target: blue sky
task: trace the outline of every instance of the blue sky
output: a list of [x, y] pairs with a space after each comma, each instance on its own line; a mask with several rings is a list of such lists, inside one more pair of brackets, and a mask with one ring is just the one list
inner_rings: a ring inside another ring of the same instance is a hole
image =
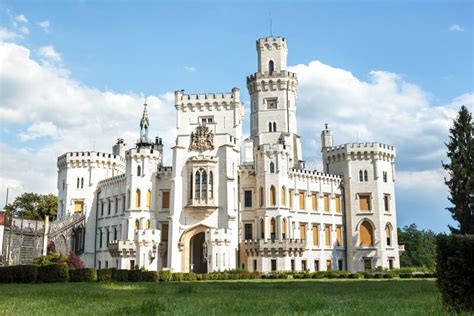
[[[244, 101], [249, 100], [244, 79], [256, 69], [255, 40], [270, 34], [270, 12], [272, 17], [273, 34], [286, 37], [289, 43], [289, 64], [300, 78], [299, 130], [303, 138], [305, 157], [317, 167], [319, 162], [319, 131], [325, 121], [335, 128], [335, 142], [378, 141], [396, 144], [398, 151], [397, 166], [400, 176], [397, 185], [397, 198], [399, 227], [415, 222], [421, 227], [441, 231], [451, 222], [447, 210], [446, 189], [440, 184], [444, 176], [440, 168], [449, 123], [461, 103], [473, 108], [473, 5], [471, 1], [351, 1], [291, 2], [249, 1], [233, 2], [201, 1], [179, 2], [125, 1], [49, 1], [1, 1], [1, 16], [3, 61], [11, 71], [1, 70], [0, 114], [4, 116], [0, 138], [2, 154], [0, 168], [3, 185], [13, 187], [15, 193], [34, 190], [55, 192], [55, 157], [64, 150], [89, 149], [94, 142], [99, 150], [108, 150], [115, 137], [133, 138], [143, 96], [150, 95], [152, 111], [159, 119], [152, 120], [152, 127], [173, 142], [173, 127], [169, 122], [174, 115], [170, 93], [180, 88], [191, 92], [228, 91], [235, 86], [241, 88]], [[21, 174], [10, 172], [19, 161], [27, 166], [37, 164], [39, 169]], [[47, 179], [47, 185], [34, 184], [31, 179]], [[371, 117], [377, 114], [390, 122]]]

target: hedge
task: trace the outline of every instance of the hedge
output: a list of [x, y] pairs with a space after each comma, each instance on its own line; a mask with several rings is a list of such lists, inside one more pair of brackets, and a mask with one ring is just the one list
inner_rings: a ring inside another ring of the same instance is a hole
[[155, 282], [159, 281], [159, 273], [155, 271], [145, 271], [141, 272], [141, 281], [148, 282]]
[[440, 235], [437, 239], [437, 284], [440, 291], [443, 302], [448, 309], [474, 311], [474, 235]]
[[172, 280], [172, 275], [171, 271], [167, 270], [165, 271], [160, 271], [159, 274], [159, 280], [163, 282], [168, 282]]
[[112, 274], [113, 270], [111, 269], [99, 269], [101, 270], [97, 270], [97, 281], [102, 282], [110, 282], [114, 279], [112, 279]]
[[68, 266], [64, 263], [58, 263], [60, 264], [55, 264], [40, 266], [38, 268], [38, 280], [45, 283], [63, 282], [67, 282], [69, 279]]
[[0, 283], [32, 283], [37, 281], [38, 273], [38, 267], [34, 265], [17, 265], [19, 266], [14, 266], [0, 267]]
[[97, 281], [97, 273], [96, 269], [92, 268], [82, 268], [78, 269], [70, 269], [69, 272], [69, 281], [72, 282], [90, 282]]
[[116, 269], [112, 271], [112, 279], [113, 281], [122, 282], [127, 282], [128, 280], [128, 274], [129, 270], [120, 269]]

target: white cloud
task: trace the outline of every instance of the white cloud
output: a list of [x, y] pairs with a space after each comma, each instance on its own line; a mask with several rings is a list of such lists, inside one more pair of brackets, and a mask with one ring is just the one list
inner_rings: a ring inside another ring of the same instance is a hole
[[28, 20], [25, 15], [21, 14], [22, 15], [17, 15], [15, 18], [16, 21], [23, 23], [28, 23]]
[[20, 34], [18, 34], [7, 29], [3, 27], [0, 27], [0, 41], [9, 41], [17, 39], [21, 39], [24, 37]]
[[[110, 152], [117, 138], [122, 138], [132, 147], [139, 135], [139, 121], [143, 108], [143, 95], [132, 93], [124, 94], [87, 87], [73, 80], [68, 71], [58, 66], [42, 64], [32, 59], [30, 50], [22, 46], [11, 43], [0, 43], [0, 82], [2, 82], [2, 93], [0, 93], [0, 125], [4, 130], [10, 126], [27, 126], [10, 144], [0, 142], [0, 200], [4, 202], [6, 185], [13, 188], [10, 201], [17, 194], [27, 191], [43, 193], [56, 193], [56, 157], [67, 151], [91, 150], [94, 142], [97, 151]], [[150, 119], [150, 136], [157, 135], [163, 138], [166, 147], [165, 162], [169, 164], [171, 152], [169, 149], [175, 141], [175, 123], [174, 92], [156, 96], [148, 96], [147, 100]], [[22, 140], [36, 140], [31, 143], [25, 143], [18, 149], [18, 142]], [[30, 148], [31, 144], [40, 148]]]
[[454, 24], [450, 26], [449, 29], [450, 31], [457, 32], [461, 32], [465, 30], [458, 24]]
[[61, 55], [55, 50], [53, 46], [42, 46], [44, 47], [40, 47], [38, 51], [40, 55], [49, 60], [54, 62], [58, 62], [61, 61]]
[[46, 31], [48, 31], [50, 24], [51, 23], [47, 20], [42, 21], [38, 22], [38, 25]]
[[23, 141], [33, 140], [37, 138], [49, 136], [49, 137], [53, 137], [58, 136], [58, 131], [56, 126], [51, 122], [40, 122], [38, 123], [34, 123], [30, 126], [28, 128], [26, 132], [20, 134], [20, 139]]
[[19, 28], [19, 31], [24, 34], [29, 34], [29, 29], [27, 27], [23, 26]]
[[184, 66], [184, 68], [186, 71], [193, 72], [197, 71], [198, 70], [194, 67], [190, 66]]

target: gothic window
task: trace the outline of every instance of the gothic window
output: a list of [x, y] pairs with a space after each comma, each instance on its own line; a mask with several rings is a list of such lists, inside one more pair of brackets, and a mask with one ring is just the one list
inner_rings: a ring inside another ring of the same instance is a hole
[[275, 206], [276, 204], [276, 191], [274, 186], [272, 185], [270, 188], [270, 202], [271, 206]]
[[270, 173], [275, 173], [275, 166], [274, 162], [270, 162]]
[[211, 170], [209, 173], [209, 196], [212, 200], [213, 196], [213, 174]]
[[253, 228], [251, 223], [247, 224], [248, 223], [244, 224], [244, 239], [247, 240], [251, 240], [253, 236], [252, 237]]
[[274, 218], [271, 218], [270, 223], [270, 236], [272, 240], [275, 240], [276, 236], [276, 223]]
[[286, 238], [287, 222], [285, 218], [283, 218], [282, 221], [282, 225], [281, 229], [282, 233], [282, 238], [284, 239]]
[[371, 198], [370, 194], [359, 194], [359, 207], [360, 211], [364, 211], [367, 212], [371, 211]]
[[274, 72], [274, 64], [273, 60], [270, 60], [268, 66], [269, 72], [270, 74]]
[[384, 208], [385, 212], [389, 212], [390, 210], [390, 196], [389, 194], [385, 194], [384, 197]]
[[84, 186], [84, 178], [81, 178], [81, 188], [85, 187]]
[[141, 193], [140, 189], [137, 189], [135, 195], [135, 208], [140, 208], [141, 202]]
[[276, 132], [277, 128], [275, 127], [277, 126], [275, 121], [274, 123], [273, 121], [273, 132]]
[[264, 206], [264, 192], [263, 187], [260, 187], [259, 192], [259, 206], [262, 207]]
[[149, 209], [151, 206], [151, 191], [149, 190], [147, 191], [146, 200], [146, 207]]
[[78, 176], [77, 181], [77, 188], [80, 188], [80, 179]]
[[372, 247], [374, 244], [373, 230], [372, 226], [369, 222], [365, 221], [361, 223], [359, 228], [360, 244], [361, 247]]
[[272, 132], [272, 122], [269, 122], [268, 124], [269, 128], [269, 132]]
[[207, 172], [204, 168], [199, 168], [194, 175], [194, 199], [198, 200], [201, 199], [213, 198], [213, 194], [214, 182], [213, 175], [212, 171]]
[[261, 235], [261, 239], [264, 239], [265, 237], [265, 229], [264, 220], [262, 219], [260, 219], [260, 223]]
[[141, 176], [141, 166], [137, 166], [137, 176]]
[[366, 169], [364, 172], [364, 181], [367, 182], [368, 182], [368, 173]]
[[389, 224], [387, 224], [385, 229], [386, 235], [386, 242], [387, 246], [391, 246], [392, 245], [391, 240], [391, 228]]
[[195, 199], [200, 199], [201, 185], [201, 175], [200, 171], [196, 171], [195, 178]]
[[361, 170], [359, 170], [359, 181], [361, 182], [365, 181], [363, 179], [363, 171]]
[[285, 186], [282, 186], [281, 191], [281, 204], [284, 206], [286, 206], [286, 190]]
[[388, 179], [387, 175], [387, 171], [383, 171], [383, 182], [387, 182]]
[[139, 229], [140, 223], [138, 219], [136, 219], [134, 225], [134, 227], [137, 231]]
[[201, 173], [202, 177], [202, 185], [201, 194], [201, 198], [207, 198], [207, 188], [208, 190], [207, 181], [208, 181], [207, 177], [207, 173], [206, 171], [202, 171]]
[[251, 208], [252, 206], [252, 191], [248, 190], [245, 190], [244, 193], [244, 207], [247, 208]]

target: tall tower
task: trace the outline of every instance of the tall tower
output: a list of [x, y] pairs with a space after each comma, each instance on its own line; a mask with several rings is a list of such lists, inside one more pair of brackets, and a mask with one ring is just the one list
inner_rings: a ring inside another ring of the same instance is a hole
[[255, 147], [266, 144], [284, 144], [289, 150], [289, 167], [299, 167], [301, 158], [301, 145], [300, 138], [297, 134], [296, 112], [297, 74], [287, 71], [287, 58], [288, 50], [286, 40], [281, 37], [268, 37], [260, 39], [256, 42], [256, 46], [258, 58], [258, 68], [256, 73], [247, 77], [247, 85], [251, 99], [251, 136]]

